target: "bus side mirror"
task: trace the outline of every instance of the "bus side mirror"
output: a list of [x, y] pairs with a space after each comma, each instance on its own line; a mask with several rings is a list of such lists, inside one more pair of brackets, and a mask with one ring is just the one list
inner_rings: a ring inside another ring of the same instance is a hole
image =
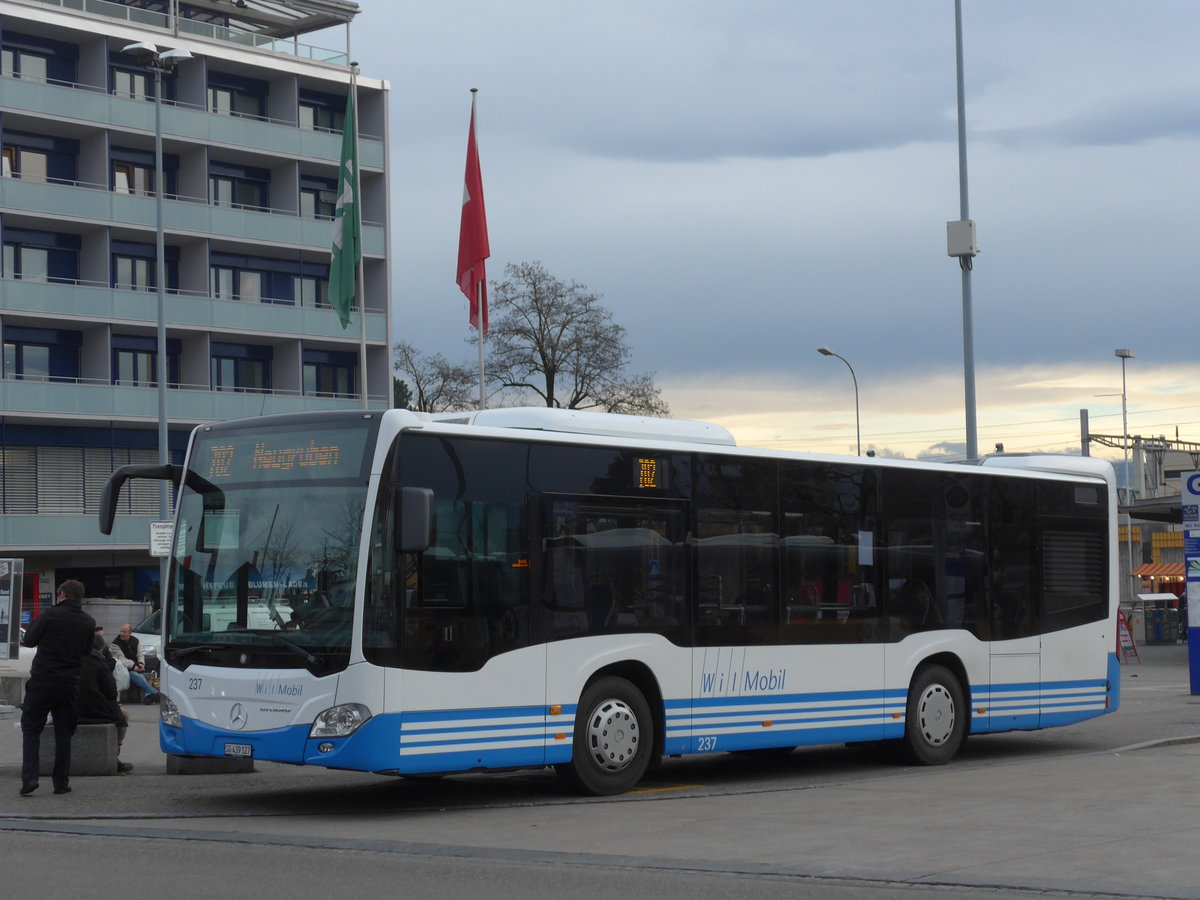
[[110, 475], [103, 488], [100, 500], [99, 515], [99, 530], [106, 535], [112, 534], [117, 504], [119, 500], [121, 488], [126, 480], [134, 478], [170, 481], [177, 489], [182, 475], [182, 466], [169, 464], [163, 465], [134, 464], [119, 467]]
[[394, 507], [397, 511], [397, 522], [394, 530], [396, 551], [406, 553], [418, 553], [426, 551], [432, 544], [434, 520], [434, 495], [432, 489], [415, 487], [402, 487], [396, 493]]

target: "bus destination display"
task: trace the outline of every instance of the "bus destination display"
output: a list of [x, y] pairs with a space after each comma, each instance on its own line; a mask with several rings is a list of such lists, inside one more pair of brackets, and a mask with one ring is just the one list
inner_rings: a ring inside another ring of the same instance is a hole
[[363, 430], [326, 429], [317, 431], [266, 433], [247, 435], [224, 433], [201, 437], [197, 444], [194, 469], [213, 483], [282, 480], [323, 480], [358, 476], [362, 469], [367, 432]]

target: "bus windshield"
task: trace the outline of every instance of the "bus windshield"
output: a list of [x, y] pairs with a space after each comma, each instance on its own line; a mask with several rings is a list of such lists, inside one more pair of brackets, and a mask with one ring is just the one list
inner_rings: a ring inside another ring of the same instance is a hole
[[178, 669], [193, 664], [266, 668], [306, 668], [319, 675], [344, 669], [349, 658], [360, 535], [368, 481], [368, 452], [373, 446], [377, 421], [339, 419], [324, 423], [245, 430], [217, 425], [197, 432], [180, 496], [167, 618], [165, 655]]

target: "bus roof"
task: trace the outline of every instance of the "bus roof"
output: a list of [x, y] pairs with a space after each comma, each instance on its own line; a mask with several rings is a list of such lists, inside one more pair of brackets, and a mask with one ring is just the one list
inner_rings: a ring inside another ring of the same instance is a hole
[[704, 422], [545, 407], [519, 407], [515, 408], [500, 408], [436, 415], [432, 417], [435, 422], [486, 427], [520, 429], [617, 438], [635, 438], [730, 446], [737, 446], [733, 435], [724, 427]]

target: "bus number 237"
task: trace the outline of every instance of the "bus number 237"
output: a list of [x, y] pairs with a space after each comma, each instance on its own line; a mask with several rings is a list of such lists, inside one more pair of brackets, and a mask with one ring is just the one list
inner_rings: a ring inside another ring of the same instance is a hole
[[695, 752], [712, 752], [717, 750], [717, 739], [715, 736], [697, 737], [696, 742]]

